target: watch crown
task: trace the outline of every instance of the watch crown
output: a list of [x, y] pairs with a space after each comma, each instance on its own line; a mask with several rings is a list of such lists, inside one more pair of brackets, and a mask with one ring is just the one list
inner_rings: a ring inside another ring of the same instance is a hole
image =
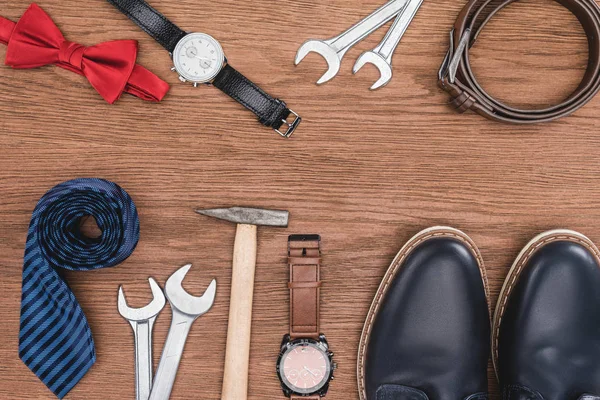
[[181, 82], [185, 82], [185, 78], [183, 76], [179, 75], [179, 79]]
[[193, 86], [196, 88], [197, 86], [198, 88], [198, 82], [194, 82]]
[[175, 72], [176, 70], [177, 69], [173, 66], [172, 68], [171, 66], [171, 71]]
[[333, 363], [333, 367], [332, 365], [333, 370], [337, 370], [338, 366], [338, 364], [337, 363]]

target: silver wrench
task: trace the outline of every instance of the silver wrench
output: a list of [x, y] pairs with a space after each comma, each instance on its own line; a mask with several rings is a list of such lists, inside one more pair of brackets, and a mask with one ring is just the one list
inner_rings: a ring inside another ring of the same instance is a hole
[[164, 294], [157, 283], [153, 278], [148, 278], [153, 296], [152, 302], [148, 305], [142, 308], [130, 308], [127, 304], [122, 286], [119, 287], [118, 296], [118, 309], [120, 314], [129, 322], [132, 327], [134, 332], [135, 354], [135, 376], [136, 400], [148, 400], [152, 385], [153, 368], [152, 357], [152, 335], [154, 323], [158, 315], [165, 305], [166, 301]]
[[193, 297], [183, 289], [182, 282], [192, 265], [188, 264], [178, 270], [170, 276], [165, 285], [165, 293], [172, 309], [172, 321], [163, 350], [149, 400], [168, 400], [173, 387], [187, 337], [193, 322], [199, 317], [209, 311], [213, 304], [216, 292], [216, 283], [214, 279], [201, 297]]
[[393, 75], [392, 64], [392, 58], [395, 51], [407, 29], [424, 0], [409, 0], [406, 6], [397, 17], [394, 23], [380, 44], [374, 50], [365, 52], [361, 55], [355, 64], [353, 71], [354, 75], [367, 63], [373, 64], [380, 70], [380, 79], [369, 89], [375, 90], [388, 84]]
[[328, 62], [328, 70], [317, 82], [317, 84], [322, 84], [330, 80], [337, 75], [340, 69], [342, 59], [349, 49], [388, 22], [402, 10], [406, 4], [408, 0], [392, 0], [352, 27], [348, 30], [338, 36], [328, 40], [308, 40], [301, 46], [296, 55], [295, 64], [298, 65], [311, 51], [319, 54]]

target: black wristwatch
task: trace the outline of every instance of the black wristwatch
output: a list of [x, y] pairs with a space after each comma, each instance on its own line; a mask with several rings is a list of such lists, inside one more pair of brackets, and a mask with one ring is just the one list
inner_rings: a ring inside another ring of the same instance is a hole
[[200, 84], [211, 84], [223, 91], [258, 116], [259, 121], [264, 125], [272, 128], [283, 137], [289, 138], [301, 122], [300, 116], [287, 107], [286, 103], [269, 95], [229, 65], [219, 42], [212, 37], [204, 33], [188, 33], [182, 30], [149, 5], [143, 0], [106, 0], [126, 15], [159, 43], [169, 52], [175, 66], [171, 69], [179, 74], [179, 79], [183, 82], [191, 82], [195, 88]]

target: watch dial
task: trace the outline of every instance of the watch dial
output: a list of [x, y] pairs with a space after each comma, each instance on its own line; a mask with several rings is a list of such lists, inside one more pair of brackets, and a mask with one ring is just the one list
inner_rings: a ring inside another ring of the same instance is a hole
[[331, 370], [329, 358], [325, 352], [316, 345], [311, 343], [300, 343], [289, 348], [284, 354], [281, 360], [280, 369], [281, 378], [287, 386], [295, 392], [303, 394], [313, 393], [321, 389], [327, 383]]
[[201, 33], [192, 33], [187, 35], [179, 41], [173, 53], [173, 59], [175, 68], [182, 77], [189, 81], [203, 83], [211, 80], [221, 71], [224, 61], [224, 54], [220, 45], [215, 39], [208, 35]]

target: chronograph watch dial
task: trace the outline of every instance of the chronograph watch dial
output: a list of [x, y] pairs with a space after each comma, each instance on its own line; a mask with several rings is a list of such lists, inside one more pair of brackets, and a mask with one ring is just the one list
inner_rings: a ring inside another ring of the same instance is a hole
[[187, 35], [178, 42], [173, 52], [173, 60], [176, 71], [186, 80], [195, 83], [204, 83], [212, 81], [222, 69], [225, 62], [225, 57], [221, 45], [212, 37], [203, 33], [192, 33]]
[[219, 89], [256, 115], [260, 123], [275, 130], [279, 135], [287, 138], [292, 135], [302, 120], [299, 115], [287, 107], [286, 102], [271, 96], [239, 72], [229, 65], [219, 41], [204, 33], [188, 33], [174, 24], [143, 0], [107, 0], [128, 17], [166, 49], [171, 54], [174, 66], [172, 70], [177, 72], [181, 81], [190, 83], [195, 87], [205, 84], [209, 84]]
[[280, 353], [277, 363], [277, 372], [284, 394], [294, 399], [307, 397], [311, 399], [322, 397], [327, 393], [336, 365], [333, 361], [333, 353], [329, 351], [329, 345], [324, 335], [319, 333], [319, 302], [321, 282], [320, 277], [320, 235], [290, 235], [288, 242], [288, 261], [290, 268], [290, 333], [285, 335], [281, 344]]
[[282, 343], [281, 351], [277, 365], [277, 372], [285, 394], [289, 396], [293, 394], [301, 397], [316, 394], [324, 395], [328, 389], [329, 383], [332, 379], [335, 366], [333, 362], [333, 353], [329, 352], [326, 339], [322, 336], [319, 341], [311, 339], [299, 339], [291, 341], [289, 335], [286, 335]]

